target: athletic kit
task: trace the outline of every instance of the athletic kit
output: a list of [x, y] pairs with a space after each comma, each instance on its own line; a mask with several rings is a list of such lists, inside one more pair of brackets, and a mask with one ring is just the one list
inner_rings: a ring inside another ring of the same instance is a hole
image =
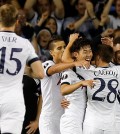
[[60, 92], [60, 77], [59, 73], [56, 73], [50, 76], [49, 77], [48, 72], [47, 74], [49, 68], [55, 64], [53, 61], [50, 60], [43, 63], [43, 64], [45, 75], [45, 76], [41, 81], [41, 89], [43, 102], [42, 105], [42, 109], [40, 117], [39, 124], [40, 134], [56, 134], [57, 131], [57, 134], [60, 134], [60, 120], [61, 116], [63, 113], [63, 108], [61, 106], [61, 101], [63, 97], [62, 96]]
[[[0, 32], [0, 129], [1, 133], [7, 133], [7, 132], [15, 134], [20, 134], [22, 129], [22, 126], [24, 118], [25, 110], [23, 94], [23, 89], [22, 80], [26, 63], [30, 65], [32, 63], [37, 60], [38, 60], [38, 58], [30, 42], [26, 39], [22, 38], [14, 33], [12, 32], [7, 31], [3, 32]], [[10, 113], [10, 118], [8, 118]]]
[[88, 98], [86, 110], [84, 123], [83, 132], [85, 134], [117, 134], [116, 127], [116, 111], [117, 95], [119, 91], [120, 72], [120, 66], [114, 66], [112, 67], [103, 67], [94, 68], [87, 70], [86, 71], [79, 68], [77, 68], [77, 73], [78, 73], [83, 76], [84, 76], [85, 79], [93, 79], [96, 81], [94, 86], [92, 89], [88, 87], [87, 88], [87, 96]]
[[[69, 101], [70, 101], [70, 105], [66, 108], [64, 113], [61, 118], [60, 126], [61, 134], [82, 134], [82, 125], [85, 111], [86, 105], [86, 89], [85, 87], [81, 87], [79, 88], [70, 94], [68, 95], [63, 96]], [[63, 72], [62, 75], [61, 81], [61, 85], [64, 84], [66, 84], [71, 85], [81, 81], [82, 79], [83, 81], [83, 78], [76, 74], [73, 70], [69, 69], [69, 70]]]

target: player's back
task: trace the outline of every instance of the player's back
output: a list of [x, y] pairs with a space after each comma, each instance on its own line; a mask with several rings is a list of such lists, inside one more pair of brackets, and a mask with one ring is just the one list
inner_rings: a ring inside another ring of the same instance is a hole
[[[35, 56], [38, 57], [34, 54], [33, 54], [33, 48], [31, 44], [30, 44], [28, 40], [24, 39], [12, 32], [6, 31], [4, 32], [0, 32], [0, 57], [1, 55], [0, 62], [0, 100], [2, 96], [3, 97], [7, 99], [6, 100], [9, 98], [16, 98], [19, 100], [20, 95], [18, 95], [18, 91], [19, 89], [19, 94], [23, 95], [22, 94], [22, 81], [24, 70], [27, 60], [30, 61], [31, 57], [34, 55], [35, 58]], [[2, 100], [4, 100], [3, 98]]]
[[[92, 89], [88, 88], [87, 91], [88, 100], [87, 104], [86, 113], [84, 124], [86, 124], [89, 126], [93, 126], [100, 129], [107, 130], [114, 130], [115, 118], [116, 111], [115, 110], [117, 93], [118, 89], [119, 82], [120, 76], [120, 67], [115, 66], [113, 67], [103, 68], [99, 67], [88, 71], [86, 72], [85, 70], [82, 74], [85, 79], [92, 79], [96, 80], [95, 86]], [[83, 72], [82, 70], [81, 72]]]

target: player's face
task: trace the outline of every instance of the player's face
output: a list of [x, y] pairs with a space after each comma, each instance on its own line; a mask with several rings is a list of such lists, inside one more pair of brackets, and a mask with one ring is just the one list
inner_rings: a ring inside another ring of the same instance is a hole
[[77, 54], [76, 52], [76, 58], [78, 61], [85, 60], [90, 62], [92, 58], [93, 54], [92, 53], [91, 47], [88, 45], [86, 46], [85, 46], [82, 48], [80, 50]]
[[120, 50], [120, 44], [118, 42], [113, 48], [114, 52], [115, 52]]
[[120, 15], [120, 0], [117, 0], [116, 5], [116, 11], [119, 17]]
[[117, 65], [120, 65], [120, 50], [116, 52], [115, 55], [115, 61]]
[[65, 49], [65, 45], [66, 46], [64, 41], [57, 41], [59, 42], [55, 42], [54, 45], [54, 49], [50, 51], [51, 54], [55, 63], [60, 63], [62, 58], [63, 53]]

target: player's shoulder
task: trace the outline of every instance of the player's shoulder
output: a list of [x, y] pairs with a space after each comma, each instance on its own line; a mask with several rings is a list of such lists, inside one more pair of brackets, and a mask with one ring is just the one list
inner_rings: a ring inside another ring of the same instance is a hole
[[[55, 65], [54, 61], [50, 60], [48, 60], [44, 62], [41, 64], [44, 66], [49, 66]], [[44, 67], [44, 68], [45, 68], [46, 67]]]
[[71, 69], [68, 69], [66, 70], [61, 73], [63, 77], [64, 75], [65, 77], [65, 75], [70, 77], [71, 78], [77, 77], [77, 75], [75, 71]]
[[87, 69], [90, 70], [94, 70], [96, 67], [92, 65], [89, 65], [91, 66]]
[[116, 65], [109, 67], [113, 69], [115, 68], [116, 69], [120, 69], [120, 65]]
[[22, 45], [26, 45], [24, 46], [31, 45], [32, 46], [30, 41], [27, 39], [18, 35], [15, 35], [17, 39], [21, 44]]

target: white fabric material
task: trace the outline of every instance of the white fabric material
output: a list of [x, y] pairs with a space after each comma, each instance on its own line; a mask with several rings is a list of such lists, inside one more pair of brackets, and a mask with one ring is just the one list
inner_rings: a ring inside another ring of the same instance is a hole
[[94, 68], [88, 71], [82, 70], [81, 71], [78, 67], [77, 70], [77, 71], [80, 75], [84, 76], [85, 79], [92, 79], [96, 80], [96, 82], [94, 88], [90, 89], [91, 88], [87, 88], [87, 93], [88, 99], [86, 111], [85, 117], [84, 124], [89, 126], [103, 130], [115, 131], [116, 112], [116, 104], [117, 100], [116, 95], [118, 91], [119, 87], [120, 75], [120, 66], [112, 66], [114, 67], [104, 68]]
[[94, 128], [96, 127], [91, 127], [84, 125], [83, 132], [83, 134], [120, 134], [116, 131], [105, 131], [100, 129]]
[[22, 129], [22, 125], [24, 120], [25, 108], [24, 103], [22, 102], [16, 102], [10, 101], [10, 102], [0, 106], [0, 123], [1, 133], [8, 133], [6, 132], [10, 133], [15, 134], [20, 134]]
[[[84, 114], [86, 106], [86, 89], [85, 87], [81, 87], [79, 88], [70, 94], [68, 95], [63, 96], [69, 101], [70, 101], [70, 105], [66, 108], [64, 113], [61, 118], [60, 126], [61, 134], [74, 134], [72, 133], [76, 134], [80, 134], [82, 131], [82, 124], [84, 116]], [[71, 85], [72, 84], [76, 83], [82, 80], [82, 79], [79, 78], [75, 72], [74, 72], [70, 69], [62, 73], [61, 85], [62, 84], [67, 83]]]
[[23, 78], [24, 70], [26, 63], [27, 62], [31, 61], [32, 63], [37, 57], [37, 56], [34, 49], [29, 41], [19, 36], [12, 32], [6, 32], [0, 32], [0, 108], [0, 128], [2, 132], [6, 132], [16, 134], [20, 134], [21, 130], [25, 112], [25, 108], [24, 104], [22, 79]]
[[[41, 134], [45, 134], [46, 131], [46, 134], [55, 134], [56, 132], [56, 129], [59, 130], [60, 126], [59, 123], [54, 122], [54, 120], [56, 120], [60, 122], [60, 118], [63, 113], [63, 108], [61, 106], [61, 101], [63, 97], [62, 96], [60, 92], [60, 78], [59, 74], [56, 74], [58, 73], [51, 75], [53, 76], [48, 76], [47, 72], [49, 68], [55, 64], [53, 61], [47, 61], [43, 63], [44, 70], [45, 74], [45, 76], [41, 81], [41, 89], [43, 102], [42, 105], [42, 109], [40, 117], [40, 122], [39, 127], [43, 129], [42, 130], [45, 130], [41, 132], [41, 130], [40, 131]], [[51, 128], [47, 130], [46, 125], [46, 121], [43, 120], [47, 117], [47, 120], [49, 120], [49, 122], [48, 121], [47, 126]], [[59, 132], [58, 130], [57, 133], [59, 134]], [[51, 123], [53, 124], [49, 123], [50, 122], [53, 122]], [[56, 127], [55, 128], [55, 129], [52, 128]], [[41, 119], [42, 117], [42, 121]], [[41, 125], [42, 123], [42, 127]]]

